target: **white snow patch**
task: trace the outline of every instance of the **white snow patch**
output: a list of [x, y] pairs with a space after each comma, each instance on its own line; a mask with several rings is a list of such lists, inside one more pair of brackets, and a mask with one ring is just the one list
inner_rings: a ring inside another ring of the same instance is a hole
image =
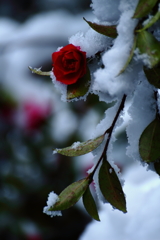
[[62, 215], [61, 211], [50, 211], [49, 209], [55, 205], [55, 203], [59, 201], [59, 198], [57, 194], [56, 195], [53, 191], [49, 193], [47, 202], [47, 206], [44, 207], [43, 212], [44, 213], [51, 216], [51, 217], [56, 216], [62, 216]]
[[52, 82], [53, 82], [56, 89], [60, 92], [61, 92], [61, 100], [65, 102], [68, 100], [66, 100], [67, 90], [67, 85], [60, 82], [56, 80], [56, 78], [53, 72], [54, 71], [51, 71], [50, 76], [52, 80]]
[[71, 147], [72, 149], [76, 149], [80, 144], [82, 142], [76, 141], [78, 142], [74, 142]]
[[141, 54], [138, 48], [137, 47], [134, 51], [134, 55], [135, 54], [133, 58], [136, 60], [134, 61], [142, 61], [144, 64], [145, 65], [150, 68], [151, 68], [150, 56], [146, 53]]
[[102, 58], [103, 63], [105, 68], [101, 68], [97, 70], [94, 74], [95, 80], [94, 78], [93, 90], [98, 92], [108, 92], [111, 96], [118, 95], [124, 93], [128, 93], [128, 91], [132, 91], [130, 90], [134, 88], [134, 83], [136, 78], [135, 69], [137, 67], [135, 63], [129, 71], [125, 71], [122, 75], [117, 76], [121, 70], [124, 66], [128, 58], [131, 49], [133, 44], [134, 34], [134, 29], [137, 23], [137, 19], [132, 19], [132, 16], [134, 12], [134, 8], [125, 11], [122, 13], [117, 28], [118, 33], [118, 37], [115, 39], [114, 44], [111, 49], [107, 50], [104, 54]]
[[128, 114], [130, 115], [130, 119], [128, 125], [126, 129], [126, 134], [127, 132], [129, 146], [127, 148], [127, 155], [132, 158], [137, 160], [141, 160], [139, 153], [139, 139], [144, 129], [154, 120], [156, 112], [156, 106], [154, 96], [154, 87], [146, 80], [143, 72], [142, 71], [139, 75], [139, 84], [137, 84], [137, 87], [130, 107], [128, 110]]
[[81, 50], [86, 52], [86, 56], [89, 57], [94, 56], [97, 52], [102, 51], [105, 49], [106, 49], [107, 45], [109, 46], [111, 42], [111, 40], [110, 38], [98, 33], [99, 32], [97, 32], [90, 28], [85, 34], [81, 32], [80, 32], [76, 34], [71, 37], [70, 36], [69, 43], [70, 43], [76, 46], [80, 46]]
[[92, 2], [91, 7], [93, 8], [93, 12], [98, 19], [102, 21], [109, 21], [114, 23], [119, 20], [120, 12], [118, 8], [119, 6], [120, 0], [97, 0], [92, 0]]

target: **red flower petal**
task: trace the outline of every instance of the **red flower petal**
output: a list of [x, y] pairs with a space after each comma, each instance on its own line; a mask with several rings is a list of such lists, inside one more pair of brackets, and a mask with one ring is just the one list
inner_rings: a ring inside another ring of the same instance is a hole
[[86, 60], [86, 52], [81, 51], [80, 48], [80, 47], [75, 46], [72, 44], [68, 44], [68, 45], [62, 48], [58, 51], [53, 53], [52, 55], [53, 65], [53, 72], [56, 78], [56, 80], [61, 82], [65, 84], [72, 84], [76, 82], [82, 77], [83, 77], [86, 72], [87, 65]]

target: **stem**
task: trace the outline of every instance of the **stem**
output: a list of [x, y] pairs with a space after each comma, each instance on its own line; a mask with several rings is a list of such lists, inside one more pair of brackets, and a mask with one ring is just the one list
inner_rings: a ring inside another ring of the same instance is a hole
[[154, 91], [154, 97], [156, 101], [156, 115], [159, 119], [160, 117], [159, 110], [157, 100], [158, 102], [158, 91], [156, 91], [158, 90]]
[[93, 178], [93, 176], [99, 165], [101, 161], [104, 157], [105, 155], [106, 157], [106, 154], [109, 144], [112, 134], [113, 130], [115, 126], [116, 122], [117, 121], [121, 111], [123, 110], [125, 102], [127, 96], [124, 94], [122, 99], [118, 110], [113, 121], [111, 126], [110, 127], [110, 128], [105, 131], [104, 136], [107, 132], [108, 134], [108, 135], [106, 143], [103, 151], [94, 169], [92, 173], [90, 173], [88, 177], [90, 178], [90, 182], [92, 182]]
[[51, 72], [52, 71], [46, 72], [41, 71], [41, 68], [33, 68], [29, 66], [28, 68], [29, 68], [31, 72], [39, 75], [50, 76]]

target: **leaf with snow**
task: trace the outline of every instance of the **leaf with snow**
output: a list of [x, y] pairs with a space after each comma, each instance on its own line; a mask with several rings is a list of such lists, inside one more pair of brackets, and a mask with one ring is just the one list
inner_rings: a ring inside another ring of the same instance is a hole
[[94, 200], [89, 188], [89, 186], [88, 186], [84, 194], [83, 195], [83, 203], [87, 212], [88, 212], [91, 217], [98, 221], [100, 221], [97, 209], [97, 207]]
[[55, 205], [55, 203], [59, 201], [59, 199], [57, 195], [57, 193], [56, 195], [53, 191], [49, 193], [47, 202], [47, 206], [44, 207], [43, 212], [44, 213], [51, 216], [51, 217], [56, 216], [62, 216], [61, 211], [52, 211], [48, 210], [51, 209], [49, 208]]
[[116, 38], [118, 34], [117, 33], [116, 27], [117, 27], [116, 25], [106, 26], [107, 25], [102, 25], [95, 23], [91, 23], [93, 22], [88, 21], [84, 18], [83, 18], [89, 25], [89, 26], [97, 32], [104, 35], [112, 38]]
[[139, 33], [138, 32], [137, 41], [137, 47], [139, 50], [141, 54], [147, 54], [149, 58], [150, 63], [150, 67], [154, 67], [156, 65], [160, 62], [160, 43], [152, 34], [147, 31], [143, 31]]
[[135, 35], [133, 45], [131, 49], [130, 53], [126, 62], [124, 66], [120, 71], [117, 76], [118, 76], [124, 72], [131, 61], [134, 54], [134, 51], [136, 47], [136, 37]]
[[135, 12], [133, 16], [133, 18], [141, 18], [145, 16], [149, 13], [150, 13], [153, 7], [154, 7], [158, 0], [140, 0], [136, 8]]
[[158, 116], [157, 116], [154, 121], [151, 122], [146, 128], [143, 132], [140, 138], [139, 143], [139, 150], [142, 160], [148, 163], [151, 162], [157, 161], [160, 157], [160, 121]]
[[48, 211], [52, 211], [63, 210], [67, 209], [74, 205], [80, 198], [83, 195], [87, 188], [89, 184], [89, 179], [87, 178], [85, 178], [71, 184], [62, 191], [58, 197], [59, 197], [59, 201], [56, 202], [55, 205], [49, 208]]
[[92, 151], [98, 147], [102, 142], [104, 138], [104, 135], [102, 135], [94, 139], [91, 139], [85, 142], [80, 143], [80, 142], [72, 144], [70, 147], [68, 147], [60, 149], [54, 149], [54, 153], [58, 153], [63, 155], [72, 157], [77, 156], [83, 155]]
[[109, 162], [104, 159], [100, 169], [99, 174], [99, 183], [100, 189], [105, 198], [113, 207], [118, 209], [119, 210], [124, 212], [125, 213], [127, 212], [126, 207], [126, 202], [124, 194], [122, 189], [121, 184], [119, 180], [115, 171], [109, 163]]
[[75, 98], [83, 97], [85, 95], [89, 92], [90, 84], [91, 79], [90, 72], [89, 68], [87, 66], [87, 71], [85, 75], [76, 82], [76, 83], [68, 85], [67, 88], [67, 100], [71, 100]]
[[50, 76], [51, 72], [52, 71], [46, 72], [41, 71], [41, 68], [32, 68], [31, 66], [27, 67], [29, 68], [31, 72], [36, 74], [46, 76]]
[[151, 17], [147, 22], [147, 20], [145, 21], [146, 23], [142, 29], [137, 30], [137, 32], [139, 32], [143, 31], [148, 28], [150, 27], [156, 22], [160, 19], [160, 8], [155, 15]]

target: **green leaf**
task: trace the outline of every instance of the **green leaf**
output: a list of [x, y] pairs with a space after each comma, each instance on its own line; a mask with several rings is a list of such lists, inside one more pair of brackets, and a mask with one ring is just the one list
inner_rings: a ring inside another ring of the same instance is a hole
[[52, 207], [48, 210], [51, 211], [64, 210], [69, 208], [75, 204], [80, 198], [83, 195], [87, 188], [89, 184], [89, 179], [85, 178], [71, 184], [60, 193], [59, 197], [59, 201]]
[[12, 93], [11, 95], [9, 91], [8, 93], [8, 90], [3, 89], [2, 85], [0, 88], [0, 104], [3, 104], [5, 106], [10, 106], [12, 110], [13, 109], [16, 107], [17, 107], [17, 103], [16, 99], [12, 96]]
[[100, 25], [96, 23], [91, 23], [93, 22], [88, 21], [84, 18], [83, 18], [89, 25], [90, 27], [99, 33], [112, 38], [116, 38], [118, 34], [117, 35], [116, 25], [107, 26], [103, 25]]
[[66, 156], [70, 156], [70, 157], [83, 155], [92, 151], [98, 147], [102, 142], [104, 138], [104, 135], [102, 135], [94, 139], [91, 139], [85, 142], [79, 143], [74, 143], [72, 146], [60, 149], [54, 149], [54, 151], [58, 153]]
[[29, 66], [30, 67], [28, 67], [30, 71], [33, 71], [31, 72], [39, 75], [47, 76], [50, 76], [51, 72], [52, 71], [46, 72], [41, 71], [41, 68], [33, 68]]
[[122, 68], [117, 76], [118, 76], [124, 72], [131, 61], [134, 54], [134, 51], [136, 47], [136, 35], [134, 38], [133, 45], [131, 49], [130, 53], [126, 62], [123, 68]]
[[156, 117], [156, 119], [149, 124], [143, 132], [140, 138], [139, 143], [139, 150], [142, 160], [148, 163], [151, 162], [153, 162], [159, 159], [160, 157], [160, 121], [158, 117]]
[[158, 160], [155, 162], [154, 163], [154, 167], [156, 172], [160, 177], [160, 159]]
[[89, 188], [89, 185], [88, 187], [83, 195], [83, 203], [87, 212], [88, 212], [91, 217], [98, 221], [100, 221], [97, 209], [97, 207], [94, 200]]
[[89, 91], [91, 78], [90, 76], [90, 72], [88, 66], [87, 69], [87, 73], [75, 83], [70, 85], [67, 85], [67, 100], [71, 100], [72, 99], [81, 97], [85, 95]]
[[144, 66], [143, 70], [144, 70], [146, 76], [150, 84], [154, 85], [155, 87], [160, 89], [160, 63], [159, 65], [152, 68], [148, 68]]
[[151, 18], [148, 22], [147, 20], [147, 22], [143, 28], [136, 31], [136, 32], [140, 32], [145, 30], [146, 29], [150, 27], [156, 22], [160, 19], [160, 10], [158, 10], [158, 12], [152, 17]]
[[143, 31], [139, 33], [137, 37], [137, 48], [139, 48], [140, 53], [143, 54], [145, 54], [144, 53], [148, 55], [150, 63], [150, 66], [153, 67], [159, 63], [160, 61], [160, 42], [150, 33], [146, 31]]
[[160, 160], [159, 160], [155, 162], [154, 163], [155, 170], [158, 175], [160, 175]]
[[125, 213], [127, 212], [126, 207], [126, 203], [124, 194], [122, 189], [121, 184], [114, 170], [109, 163], [109, 162], [104, 159], [99, 172], [99, 183], [100, 189], [105, 198], [113, 207], [118, 209], [124, 212]]
[[141, 18], [147, 15], [147, 14], [151, 12], [152, 8], [154, 7], [158, 0], [140, 0], [136, 8], [133, 18]]

